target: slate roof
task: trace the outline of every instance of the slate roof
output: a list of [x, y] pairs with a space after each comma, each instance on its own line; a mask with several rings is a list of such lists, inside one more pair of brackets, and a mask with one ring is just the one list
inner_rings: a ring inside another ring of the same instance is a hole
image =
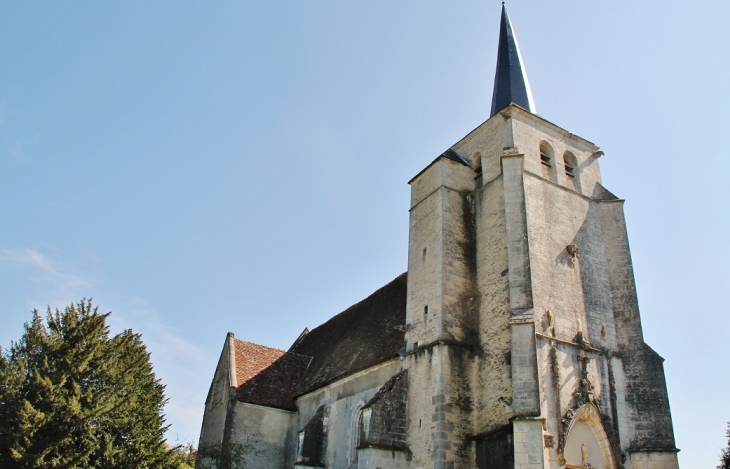
[[407, 273], [404, 273], [360, 302], [352, 306], [311, 331], [293, 348], [292, 352], [312, 357], [312, 361], [301, 382], [297, 391], [297, 395], [305, 394], [352, 373], [362, 370], [397, 356], [405, 344], [405, 332], [395, 328], [406, 324], [406, 307]]
[[471, 166], [452, 149], [448, 149], [436, 158], [427, 166], [407, 182], [410, 184], [422, 174], [427, 171], [430, 167], [442, 158], [444, 158], [452, 161], [466, 166]]
[[311, 331], [306, 331], [295, 341], [289, 352], [235, 339], [235, 365], [237, 377], [237, 397], [238, 401], [295, 411], [295, 398], [317, 389], [338, 379], [398, 356], [404, 345], [404, 332], [395, 328], [405, 324], [407, 274], [404, 273], [360, 302], [352, 306]]
[[448, 149], [441, 155], [440, 156], [462, 164], [468, 166], [470, 165], [464, 160], [454, 151], [450, 149]]
[[497, 64], [495, 75], [491, 112], [490, 117], [494, 115], [513, 102], [532, 113], [537, 113], [534, 103], [531, 90], [517, 41], [506, 8], [503, 3], [500, 27]]
[[296, 410], [292, 397], [311, 358], [281, 350], [241, 340], [235, 338], [235, 363], [237, 383], [237, 397], [239, 401], [266, 406], [290, 410]]

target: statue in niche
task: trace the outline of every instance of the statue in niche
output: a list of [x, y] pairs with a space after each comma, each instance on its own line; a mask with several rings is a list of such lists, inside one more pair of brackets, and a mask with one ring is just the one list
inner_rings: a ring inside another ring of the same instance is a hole
[[581, 448], [582, 466], [587, 468], [590, 467], [588, 450], [586, 444], [582, 442]]

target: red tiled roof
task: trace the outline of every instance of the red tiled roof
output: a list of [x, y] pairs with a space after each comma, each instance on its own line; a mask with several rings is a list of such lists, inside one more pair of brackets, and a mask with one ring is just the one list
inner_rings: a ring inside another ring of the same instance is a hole
[[237, 380], [236, 387], [240, 386], [258, 374], [286, 353], [286, 351], [245, 341], [239, 339], [235, 339], [235, 359]]
[[237, 339], [234, 339], [237, 386], [237, 397], [239, 401], [266, 406], [291, 410], [295, 409], [293, 394], [310, 360], [309, 357]]

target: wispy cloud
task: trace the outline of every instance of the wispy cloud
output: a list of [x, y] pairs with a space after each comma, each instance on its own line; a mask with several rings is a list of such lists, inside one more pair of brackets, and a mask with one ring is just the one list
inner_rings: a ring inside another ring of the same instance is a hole
[[167, 437], [173, 444], [178, 437], [182, 441], [192, 441], [197, 444], [207, 391], [218, 357], [188, 341], [176, 324], [170, 322], [167, 318], [175, 318], [174, 314], [160, 314], [156, 305], [143, 298], [108, 291], [103, 284], [103, 276], [94, 274], [97, 261], [84, 254], [83, 267], [77, 262], [67, 261], [63, 254], [51, 247], [39, 249], [25, 247], [14, 249], [0, 249], [0, 269], [11, 273], [13, 277], [22, 278], [23, 282], [35, 284], [35, 288], [27, 289], [25, 301], [33, 308], [45, 306], [62, 307], [77, 301], [94, 289], [95, 304], [103, 311], [113, 311], [108, 321], [113, 334], [128, 328], [140, 334], [150, 353], [155, 373], [166, 386], [166, 396], [170, 399], [165, 409], [167, 423], [171, 425]]
[[91, 280], [76, 274], [71, 266], [50, 257], [42, 252], [28, 248], [0, 250], [0, 265], [7, 268], [22, 270], [32, 280], [38, 283], [48, 284], [58, 290], [66, 293], [90, 286]]

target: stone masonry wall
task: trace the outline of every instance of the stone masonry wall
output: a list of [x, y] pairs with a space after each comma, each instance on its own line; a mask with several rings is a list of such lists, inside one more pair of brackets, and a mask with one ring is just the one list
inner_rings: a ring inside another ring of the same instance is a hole
[[[569, 341], [584, 339], [597, 346], [615, 348], [616, 340], [616, 331], [613, 319], [608, 267], [606, 262], [603, 245], [602, 226], [597, 205], [585, 197], [570, 190], [549, 183], [537, 176], [526, 174], [525, 179], [533, 287], [536, 318], [541, 332]], [[576, 250], [571, 254], [569, 246], [574, 246]]]
[[410, 353], [406, 358], [406, 365], [411, 383], [418, 383], [409, 387], [408, 395], [407, 442], [412, 455], [411, 468], [433, 468], [432, 456], [435, 450], [431, 434], [436, 431], [436, 424], [433, 420], [434, 406], [439, 404], [446, 397], [436, 397], [438, 390], [433, 376], [441, 370], [441, 356], [436, 353], [438, 347], [429, 347]]
[[539, 416], [539, 401], [540, 389], [538, 379], [536, 356], [533, 299], [531, 258], [526, 209], [524, 173], [524, 155], [518, 153], [513, 149], [507, 149], [502, 156], [506, 221], [508, 250], [508, 268], [511, 346], [511, 363], [513, 396], [512, 407], [516, 416], [530, 417]]
[[[591, 155], [596, 149], [546, 126], [534, 126], [529, 117], [526, 121], [517, 117], [514, 122], [515, 143], [524, 155], [524, 182], [532, 284], [534, 322], [538, 339], [536, 343], [540, 386], [540, 415], [545, 418], [545, 461], [549, 466], [557, 469], [561, 464], [566, 427], [564, 422], [569, 422], [573, 412], [586, 402], [596, 402], [611, 428], [616, 428], [610, 385], [609, 355], [616, 343], [616, 333], [611, 306], [608, 269], [603, 248], [602, 224], [596, 203], [583, 193], [593, 193], [593, 187], [600, 179], [597, 162]], [[548, 142], [554, 152], [555, 172], [544, 175], [540, 155], [540, 142]], [[578, 165], [573, 179], [566, 175], [561, 155], [567, 151], [577, 157]], [[555, 176], [556, 183], [547, 179]]]
[[513, 420], [514, 454], [514, 469], [544, 469], [544, 460], [543, 449], [544, 445], [542, 421], [538, 420]]
[[408, 371], [404, 370], [394, 376], [380, 388], [376, 394], [362, 409], [368, 413], [361, 415], [359, 423], [360, 435], [358, 447], [365, 447], [369, 446], [381, 448], [407, 450], [407, 437], [406, 430], [408, 386], [409, 388]]
[[626, 469], [679, 469], [678, 461], [676, 452], [656, 452], [646, 451], [648, 452], [633, 453], [626, 465]]
[[244, 466], [254, 468], [287, 469], [287, 453], [294, 446], [290, 429], [296, 417], [296, 413], [272, 408], [237, 402], [234, 409], [233, 426], [231, 433], [231, 440], [240, 446], [244, 453]]
[[409, 251], [407, 318], [408, 355], [405, 365], [409, 372], [409, 380], [420, 384], [409, 388], [408, 446], [412, 451], [412, 467], [441, 468], [465, 467], [473, 462], [472, 425], [473, 401], [471, 387], [472, 359], [478, 339], [478, 293], [475, 289], [476, 283], [475, 240], [472, 202], [468, 196], [476, 186], [474, 168], [445, 158], [440, 158], [412, 181], [412, 200]]
[[474, 171], [466, 165], [444, 158], [439, 158], [412, 181], [412, 205], [410, 215], [407, 317], [408, 330], [406, 337], [409, 351], [414, 349], [415, 344], [424, 345], [440, 340], [465, 341], [469, 324], [465, 323], [465, 315], [469, 313], [465, 308], [466, 301], [472, 296], [471, 247], [469, 226], [470, 209], [465, 196], [474, 187]]
[[[358, 467], [358, 453], [356, 449], [358, 444], [356, 437], [358, 412], [377, 392], [390, 378], [402, 370], [402, 361], [395, 359], [333, 383], [315, 392], [297, 398], [298, 411], [296, 421], [293, 425], [295, 433], [302, 429], [315, 413], [320, 406], [327, 406], [329, 413], [326, 422], [326, 430], [328, 442], [325, 460], [326, 467], [354, 469]], [[289, 467], [293, 466], [296, 451], [289, 453]]]
[[528, 321], [533, 319], [532, 314], [533, 300], [532, 279], [527, 220], [523, 169], [524, 161], [524, 156], [516, 151], [507, 150], [501, 157], [502, 161], [503, 173], [506, 236], [508, 255], [509, 304], [512, 321], [517, 316], [523, 316], [521, 320]]
[[298, 446], [297, 463], [306, 466], [311, 466], [324, 467], [325, 464], [328, 439], [329, 415], [329, 409], [322, 404], [315, 413], [299, 432]]
[[[442, 325], [442, 334], [435, 339], [454, 341], [467, 345], [472, 342], [471, 338], [476, 331], [477, 312], [473, 305], [476, 294], [473, 290], [474, 280], [472, 269], [473, 251], [473, 242], [471, 207], [465, 193], [443, 190], [444, 217], [442, 226], [443, 234], [441, 275], [443, 288], [441, 302], [439, 306]], [[461, 167], [466, 179], [473, 179], [474, 173], [469, 167]]]
[[411, 468], [451, 469], [472, 466], [474, 459], [472, 439], [471, 400], [468, 384], [473, 373], [468, 350], [461, 347], [444, 344], [438, 344], [417, 350], [406, 357], [405, 365], [408, 369], [409, 381], [418, 385], [409, 386], [408, 397], [408, 417], [407, 421], [408, 447], [412, 455]]
[[627, 432], [621, 435], [621, 446], [624, 451], [653, 450], [674, 451], [675, 445], [670, 409], [663, 368], [663, 359], [644, 342], [642, 332], [635, 284], [627, 234], [621, 201], [600, 202], [601, 221], [606, 240], [605, 247], [609, 270], [611, 294], [617, 332], [618, 351], [623, 355], [623, 384], [625, 388], [621, 390], [626, 406], [626, 420]]
[[474, 396], [474, 431], [477, 435], [492, 432], [508, 424], [509, 420], [513, 415], [512, 402], [511, 363], [511, 345], [508, 271], [505, 207], [503, 193], [503, 178], [498, 177], [485, 185], [474, 194], [477, 243], [477, 288], [480, 293], [479, 310], [479, 344], [473, 388]]
[[[633, 450], [661, 449], [672, 450], [674, 445], [668, 401], [660, 357], [643, 342], [632, 267], [621, 204], [601, 186], [595, 146], [521, 111], [511, 112], [515, 146], [524, 156], [524, 187], [535, 325], [538, 336], [538, 358], [541, 388], [540, 400], [541, 414], [547, 418], [547, 436], [556, 437], [555, 445], [558, 449], [564, 441], [563, 422], [570, 421], [572, 411], [586, 402], [594, 402], [599, 408], [609, 433], [623, 453], [620, 460]], [[555, 182], [551, 173], [544, 174], [540, 157], [540, 143], [548, 143], [554, 152]], [[566, 151], [577, 158], [573, 178], [566, 174], [562, 156]], [[560, 455], [550, 448], [546, 457], [551, 465], [558, 465]], [[598, 193], [601, 200], [592, 199]]]
[[511, 124], [506, 119], [499, 115], [490, 118], [451, 148], [474, 164], [477, 157], [481, 159], [482, 176], [470, 198], [474, 221], [476, 274], [475, 287], [477, 298], [474, 307], [478, 310], [477, 321], [478, 336], [472, 381], [472, 426], [474, 435], [488, 434], [509, 424], [509, 418], [513, 416], [511, 370], [511, 340], [510, 325], [508, 251], [503, 172], [501, 156], [505, 147], [513, 147]]
[[409, 466], [407, 454], [403, 452], [388, 450], [377, 448], [364, 448], [359, 451], [358, 465], [356, 469], [407, 469]]
[[486, 184], [502, 175], [500, 156], [505, 147], [513, 147], [512, 132], [509, 122], [500, 115], [496, 115], [483, 123], [454, 145], [452, 149], [474, 166], [475, 158], [480, 156], [482, 167], [482, 182]]
[[213, 451], [219, 449], [224, 437], [229, 403], [232, 395], [230, 381], [230, 357], [229, 340], [226, 339], [206, 400], [204, 416], [199, 440], [198, 444], [198, 448], [211, 448]]
[[513, 468], [515, 456], [513, 426], [510, 424], [501, 429], [476, 437], [476, 469], [496, 469]]
[[[593, 155], [599, 149], [595, 145], [556, 126], [549, 124], [539, 117], [514, 107], [509, 113], [513, 134], [513, 145], [526, 155], [525, 164], [525, 171], [539, 175], [543, 174], [542, 165], [539, 156], [540, 143], [545, 142], [553, 148], [555, 172], [558, 185], [569, 188], [587, 196], [591, 196], [595, 184], [601, 182], [600, 169], [597, 158]], [[576, 158], [578, 164], [575, 168], [576, 178], [571, 178], [566, 175], [563, 157], [566, 152], [572, 153]]]
[[[565, 439], [566, 423], [571, 421], [571, 415], [584, 404], [591, 402], [597, 406], [604, 418], [609, 431], [618, 436], [618, 427], [614, 411], [616, 407], [614, 396], [612, 396], [610, 364], [608, 354], [601, 350], [591, 348], [587, 350], [575, 344], [538, 335], [538, 354], [539, 372], [542, 385], [541, 414], [546, 418], [546, 435], [551, 442], [546, 448], [546, 457], [551, 468], [558, 469]], [[590, 389], [586, 389], [584, 378], [590, 382]]]
[[619, 350], [629, 350], [636, 344], [643, 342], [643, 335], [638, 305], [638, 299], [634, 279], [632, 263], [623, 211], [623, 201], [619, 200], [600, 202], [599, 209], [600, 220], [605, 239], [604, 246], [609, 274], [609, 284], [611, 292], [612, 311], [617, 325], [617, 345]]
[[[408, 306], [406, 316], [408, 330], [406, 334], [407, 346], [409, 351], [414, 349], [416, 342], [421, 341], [421, 344], [434, 341], [438, 337], [442, 335], [442, 324], [439, 313], [441, 303], [442, 277], [436, 274], [443, 262], [443, 255], [440, 247], [443, 243], [442, 221], [439, 213], [442, 207], [442, 202], [439, 197], [431, 196], [421, 201], [411, 209], [410, 216], [409, 269], [407, 300]], [[416, 281], [412, 278], [417, 270], [421, 272], [422, 281]]]

